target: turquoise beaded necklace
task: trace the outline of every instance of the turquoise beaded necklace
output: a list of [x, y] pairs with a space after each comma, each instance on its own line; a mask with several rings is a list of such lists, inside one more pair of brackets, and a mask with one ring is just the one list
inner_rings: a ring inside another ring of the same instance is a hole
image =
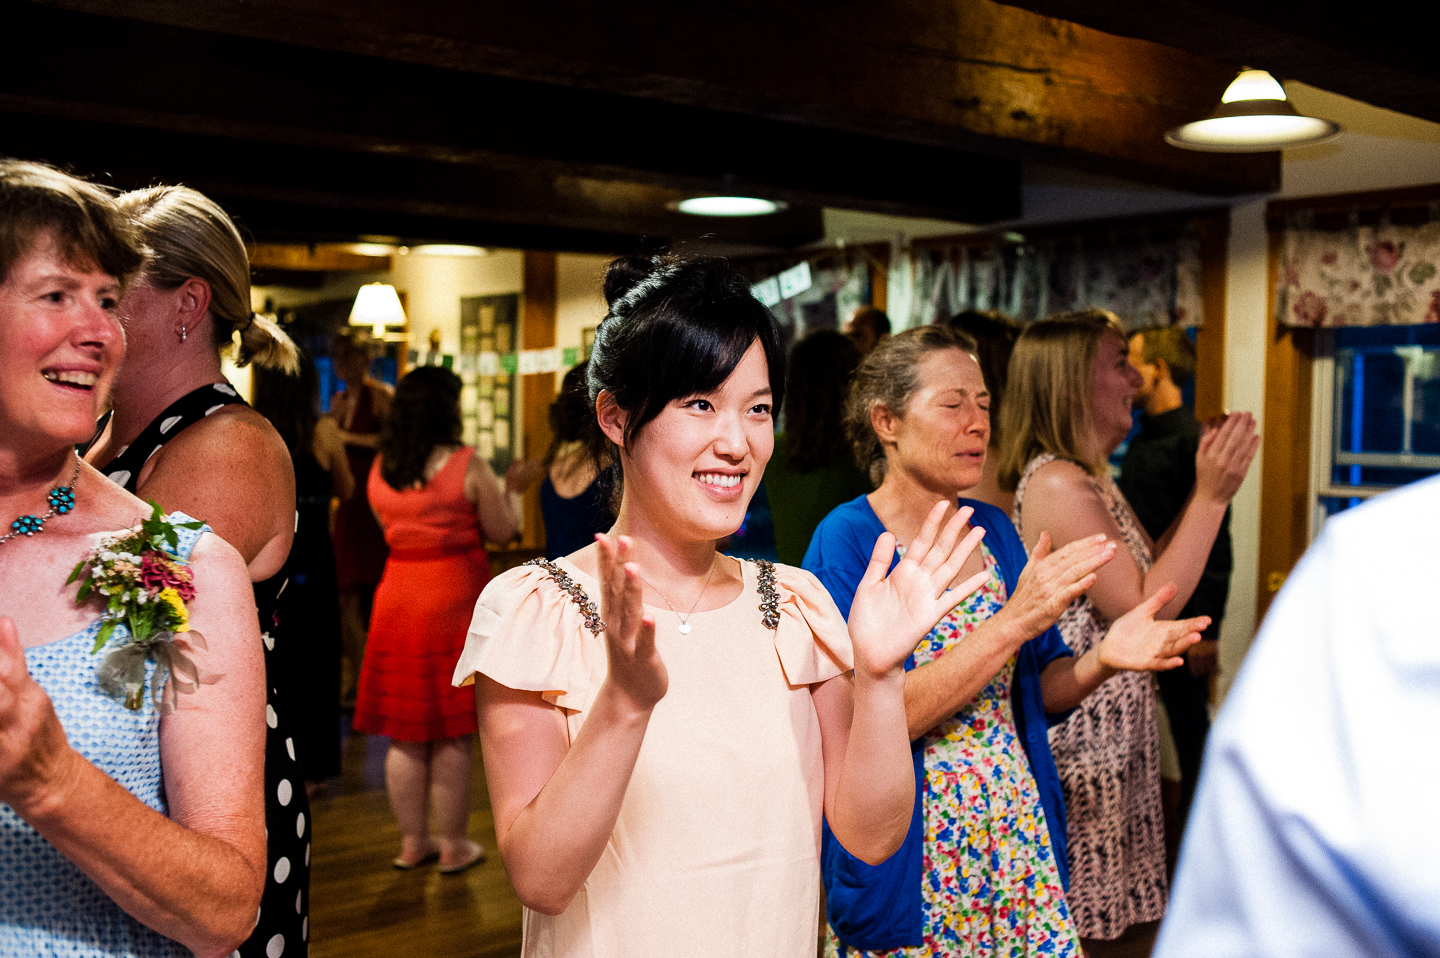
[[80, 469], [80, 462], [77, 456], [75, 468], [69, 484], [52, 488], [47, 497], [48, 510], [44, 516], [23, 515], [15, 519], [11, 524], [11, 532], [0, 537], [0, 545], [21, 536], [31, 537], [42, 531], [46, 522], [57, 515], [65, 515], [75, 507], [74, 491]]

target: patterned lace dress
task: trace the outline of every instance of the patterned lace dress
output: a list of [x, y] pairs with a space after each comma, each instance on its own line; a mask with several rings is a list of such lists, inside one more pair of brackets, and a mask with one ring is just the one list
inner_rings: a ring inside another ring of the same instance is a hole
[[[1165, 911], [1167, 890], [1154, 679], [1149, 673], [1128, 672], [1115, 676], [1090, 695], [1066, 721], [1050, 730], [1050, 741], [1066, 801], [1070, 866], [1069, 908], [1081, 937], [1113, 940], [1131, 925], [1160, 919]], [[1118, 525], [1127, 549], [1143, 573], [1152, 566], [1151, 543], [1115, 483], [1108, 476], [1091, 480], [1094, 491]], [[1069, 606], [1057, 622], [1063, 637], [1078, 658], [1102, 640], [1108, 625], [1085, 596]], [[1035, 457], [1024, 469], [1015, 495], [1014, 523], [1028, 542], [1030, 535], [1023, 522], [1023, 503], [1028, 482], [1037, 469], [1057, 458], [1048, 454]]]
[[[123, 911], [84, 873], [6, 805], [0, 806], [0, 956], [136, 956], [150, 958], [189, 956], [190, 950], [150, 929]], [[138, 711], [132, 711], [99, 689], [96, 671], [106, 652], [91, 652], [101, 622], [97, 619], [83, 630], [65, 638], [24, 650], [28, 670], [52, 701], [59, 720], [72, 747], [152, 809], [167, 814], [159, 749], [159, 714], [148, 695]], [[179, 529], [178, 556], [188, 557], [202, 530]], [[153, 673], [154, 664], [147, 665], [147, 690]], [[136, 854], [145, 852], [137, 838]], [[190, 518], [175, 512], [177, 522]]]
[[[923, 855], [922, 918], [923, 945], [880, 952], [861, 952], [845, 948], [827, 926], [824, 954], [829, 958], [868, 956], [892, 958], [949, 958], [963, 956], [1078, 956], [1079, 946], [1067, 908], [1036, 783], [1014, 726], [1011, 690], [1017, 659], [1013, 655], [973, 701], [925, 735], [923, 808], [925, 819]], [[981, 543], [989, 578], [983, 586], [944, 617], [915, 650], [917, 667], [939, 658], [1004, 605], [1007, 590], [992, 553]]]

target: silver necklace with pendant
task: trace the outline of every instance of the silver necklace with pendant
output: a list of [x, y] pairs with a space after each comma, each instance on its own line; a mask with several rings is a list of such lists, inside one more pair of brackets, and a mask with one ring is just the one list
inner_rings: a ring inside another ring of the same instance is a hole
[[713, 560], [703, 588], [687, 614], [682, 617], [661, 590], [642, 576], [642, 581], [646, 582], [662, 599], [679, 620], [678, 631], [683, 635], [688, 635], [693, 630], [688, 620], [693, 616], [695, 610], [706, 592], [711, 581], [716, 563]]

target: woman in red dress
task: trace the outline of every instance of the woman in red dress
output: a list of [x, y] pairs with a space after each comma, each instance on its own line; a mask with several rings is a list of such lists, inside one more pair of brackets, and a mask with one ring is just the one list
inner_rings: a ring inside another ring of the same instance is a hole
[[[369, 472], [368, 495], [391, 550], [376, 594], [354, 715], [354, 729], [392, 738], [386, 761], [387, 791], [403, 837], [395, 868], [408, 869], [438, 859], [440, 872], [459, 872], [483, 859], [485, 848], [467, 838], [472, 745], [477, 723], [472, 691], [451, 687], [451, 677], [463, 647], [476, 600], [492, 575], [483, 542], [511, 540], [519, 524], [506, 492], [523, 488], [529, 464], [517, 464], [502, 483], [472, 447], [461, 446], [460, 379], [446, 369], [422, 366], [402, 379], [381, 432], [380, 453]], [[435, 817], [432, 831], [426, 804]]]

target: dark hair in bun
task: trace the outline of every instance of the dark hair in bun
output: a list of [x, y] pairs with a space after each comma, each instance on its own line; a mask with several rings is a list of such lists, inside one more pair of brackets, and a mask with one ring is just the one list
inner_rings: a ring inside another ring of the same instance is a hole
[[663, 260], [646, 256], [632, 255], [618, 258], [612, 261], [607, 268], [603, 284], [603, 291], [607, 306], [612, 309], [618, 299], [631, 290], [636, 284], [650, 275]]
[[602, 391], [608, 391], [627, 416], [624, 440], [627, 446], [671, 401], [717, 390], [731, 375], [753, 343], [759, 343], [765, 355], [774, 409], [780, 409], [784, 399], [785, 347], [781, 329], [769, 310], [752, 295], [749, 283], [722, 258], [626, 257], [613, 261], [603, 284], [610, 312], [598, 328], [587, 374], [591, 409]]

